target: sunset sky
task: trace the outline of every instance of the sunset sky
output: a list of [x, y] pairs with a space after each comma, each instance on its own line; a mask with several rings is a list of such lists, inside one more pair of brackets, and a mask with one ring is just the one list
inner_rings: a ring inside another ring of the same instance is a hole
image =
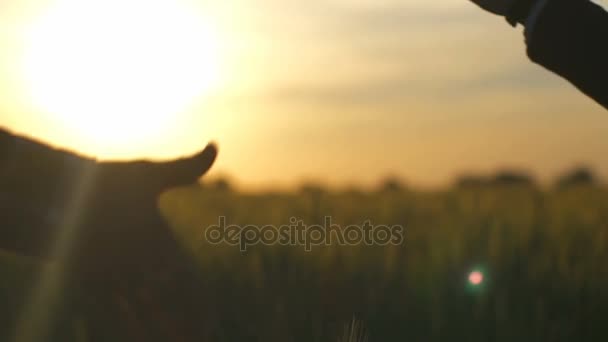
[[[81, 6], [70, 8], [70, 0], [5, 0], [0, 3], [0, 126], [93, 156], [108, 159], [175, 157], [191, 153], [215, 139], [221, 149], [214, 175], [228, 174], [244, 186], [289, 186], [306, 179], [334, 185], [372, 185], [386, 175], [396, 175], [413, 184], [428, 187], [445, 185], [462, 172], [488, 172], [504, 167], [529, 170], [545, 181], [576, 164], [590, 165], [608, 179], [608, 113], [564, 81], [527, 61], [521, 28], [513, 29], [503, 20], [483, 12], [466, 0], [237, 0], [209, 1], [181, 0], [188, 16], [164, 10], [163, 0], [148, 2], [138, 0], [106, 1], [102, 10], [88, 10], [82, 3], [94, 6], [101, 1], [80, 1]], [[109, 58], [94, 60], [100, 54], [111, 56], [120, 68], [138, 65], [138, 71], [125, 78], [87, 70], [102, 70]], [[92, 50], [83, 55], [92, 61], [61, 63], [63, 51], [81, 53], [82, 48]], [[53, 22], [72, 23], [54, 32]], [[68, 39], [58, 37], [64, 33], [85, 32]], [[121, 98], [122, 91], [133, 93], [128, 101]], [[133, 32], [132, 28], [150, 26], [150, 30]], [[100, 48], [97, 39], [113, 40]], [[112, 45], [126, 31], [129, 38]], [[56, 7], [64, 11], [52, 20]], [[134, 76], [148, 79], [140, 85]], [[76, 63], [80, 73], [69, 72]], [[190, 27], [196, 34], [183, 34]], [[86, 32], [98, 32], [94, 39]], [[92, 20], [85, 16], [99, 15]]]

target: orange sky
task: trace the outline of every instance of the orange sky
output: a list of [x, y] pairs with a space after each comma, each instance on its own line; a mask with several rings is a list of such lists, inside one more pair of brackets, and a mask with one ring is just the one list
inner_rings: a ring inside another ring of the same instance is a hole
[[[141, 157], [164, 158], [192, 152], [213, 138], [222, 150], [214, 174], [228, 173], [244, 185], [289, 185], [306, 178], [333, 184], [373, 184], [386, 175], [397, 175], [416, 185], [431, 186], [446, 184], [457, 174], [468, 171], [488, 172], [503, 167], [527, 169], [546, 180], [574, 164], [588, 164], [608, 179], [608, 113], [562, 80], [526, 60], [521, 29], [511, 29], [504, 21], [481, 12], [465, 0], [309, 0], [226, 0], [218, 4], [188, 0], [188, 7], [212, 28], [220, 44], [208, 52], [221, 60], [214, 86], [197, 95], [183, 111], [165, 114], [171, 121], [164, 130], [118, 143], [111, 132], [93, 141], [59, 115], [51, 115], [42, 108], [33, 106], [30, 91], [23, 84], [24, 33], [59, 0], [0, 1], [0, 108], [0, 125], [105, 159]], [[135, 113], [131, 121], [128, 112], [121, 122], [148, 121], [147, 113]], [[141, 14], [133, 15], [132, 22], [137, 23], [146, 16], [144, 7]], [[96, 113], [91, 111], [78, 116], [80, 120]], [[138, 128], [122, 127], [137, 133]], [[54, 91], [62, 91], [60, 81]]]

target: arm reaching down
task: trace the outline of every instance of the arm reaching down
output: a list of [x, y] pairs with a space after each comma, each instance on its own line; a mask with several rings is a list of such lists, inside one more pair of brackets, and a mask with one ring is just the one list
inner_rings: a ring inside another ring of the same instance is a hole
[[513, 25], [519, 23], [526, 26], [527, 49], [528, 55], [532, 61], [565, 78], [583, 92], [608, 109], [608, 12], [599, 6], [588, 0], [471, 0], [483, 9], [506, 18]]
[[586, 0], [548, 0], [527, 33], [528, 39], [528, 54], [531, 60], [565, 78], [586, 94], [608, 109], [608, 13], [598, 5]]

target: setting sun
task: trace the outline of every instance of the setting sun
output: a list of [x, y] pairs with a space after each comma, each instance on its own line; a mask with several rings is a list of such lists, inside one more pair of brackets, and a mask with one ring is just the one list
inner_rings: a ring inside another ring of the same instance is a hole
[[60, 0], [36, 19], [28, 32], [22, 70], [27, 89], [33, 104], [67, 130], [76, 132], [99, 144], [122, 145], [127, 142], [141, 141], [159, 134], [172, 125], [179, 114], [218, 83], [219, 72], [218, 41], [212, 25], [197, 9], [174, 0], [157, 1], [129, 0], [90, 1]]

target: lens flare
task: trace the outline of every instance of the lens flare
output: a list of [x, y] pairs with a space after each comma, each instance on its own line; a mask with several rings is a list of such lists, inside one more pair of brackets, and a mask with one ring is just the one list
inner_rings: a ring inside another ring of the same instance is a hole
[[470, 284], [476, 286], [478, 286], [482, 284], [484, 280], [484, 274], [479, 271], [474, 271], [470, 273], [468, 279]]

